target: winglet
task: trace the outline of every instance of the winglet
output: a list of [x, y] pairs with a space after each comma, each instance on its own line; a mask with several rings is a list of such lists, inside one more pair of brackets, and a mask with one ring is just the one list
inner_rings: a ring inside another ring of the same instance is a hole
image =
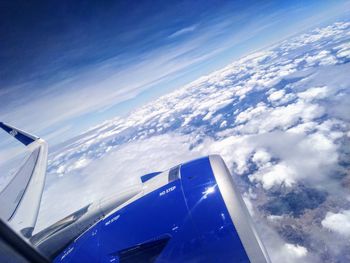
[[39, 139], [39, 137], [32, 135], [29, 134], [23, 131], [9, 125], [2, 122], [0, 122], [0, 128], [1, 128], [15, 138], [20, 142], [26, 146]]

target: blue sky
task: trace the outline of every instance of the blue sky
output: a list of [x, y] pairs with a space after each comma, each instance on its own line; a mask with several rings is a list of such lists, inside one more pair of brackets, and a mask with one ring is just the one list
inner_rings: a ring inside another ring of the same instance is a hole
[[[11, 1], [1, 4], [0, 27], [1, 40], [0, 45], [0, 119], [46, 138], [51, 145], [58, 143], [110, 118], [124, 115], [135, 108], [214, 70], [221, 68], [236, 58], [269, 45], [290, 35], [331, 19], [335, 19], [349, 12], [349, 3], [344, 1], [152, 1], [86, 1], [82, 2], [62, 1], [37, 1], [34, 5], [24, 1]], [[3, 149], [9, 142], [3, 139], [0, 145]]]

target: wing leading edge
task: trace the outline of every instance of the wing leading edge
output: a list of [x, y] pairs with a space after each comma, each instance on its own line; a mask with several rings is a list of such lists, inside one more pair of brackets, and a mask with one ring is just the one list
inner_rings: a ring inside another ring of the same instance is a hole
[[47, 143], [39, 137], [29, 134], [2, 122], [0, 122], [0, 128], [1, 128], [27, 147], [30, 153], [25, 160], [6, 187], [0, 192], [0, 217], [5, 221], [15, 230], [22, 233], [26, 237], [30, 237], [34, 229], [38, 214], [43, 190], [45, 182], [45, 178], [47, 162], [48, 148]]

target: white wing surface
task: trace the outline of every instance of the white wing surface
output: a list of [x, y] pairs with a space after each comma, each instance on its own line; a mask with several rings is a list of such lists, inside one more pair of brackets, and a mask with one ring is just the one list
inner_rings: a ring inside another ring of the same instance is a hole
[[45, 182], [45, 177], [47, 164], [48, 148], [47, 143], [38, 137], [27, 133], [2, 122], [0, 122], [0, 128], [1, 128], [27, 147], [30, 153], [7, 186], [0, 192], [0, 218], [5, 221], [15, 230], [23, 234], [24, 236], [29, 238], [32, 234], [38, 215], [42, 194]]

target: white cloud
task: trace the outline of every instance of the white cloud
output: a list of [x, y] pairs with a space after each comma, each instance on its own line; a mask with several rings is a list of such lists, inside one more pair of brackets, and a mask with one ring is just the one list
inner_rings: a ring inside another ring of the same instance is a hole
[[279, 100], [285, 95], [285, 91], [283, 90], [280, 90], [276, 91], [270, 94], [268, 98], [270, 101], [274, 101]]
[[322, 226], [341, 235], [346, 237], [350, 237], [350, 210], [345, 210], [338, 213], [328, 212], [325, 217], [321, 222]]
[[329, 94], [330, 93], [328, 88], [326, 87], [313, 87], [315, 88], [310, 88], [304, 91], [297, 94], [298, 96], [299, 97], [307, 101], [317, 100], [326, 98]]
[[258, 149], [254, 154], [252, 158], [252, 161], [256, 163], [259, 167], [266, 165], [271, 159], [271, 155], [266, 151], [263, 149]]
[[186, 27], [181, 29], [177, 31], [176, 31], [170, 35], [169, 36], [168, 38], [173, 38], [178, 37], [185, 34], [195, 31], [197, 29], [198, 25], [191, 25], [193, 26]]
[[[314, 71], [295, 75], [296, 66], [292, 63], [292, 59], [282, 57], [277, 60], [280, 50], [276, 49], [252, 54], [222, 69], [185, 86], [172, 93], [157, 100], [134, 112], [125, 119], [121, 118], [108, 122], [96, 131], [96, 135], [90, 135], [77, 142], [78, 147], [72, 149], [64, 155], [56, 155], [52, 160], [52, 164], [58, 167], [63, 160], [67, 168], [76, 164], [79, 160], [71, 157], [76, 153], [85, 154], [83, 158], [99, 158], [112, 149], [107, 143], [123, 133], [126, 137], [130, 135], [133, 140], [144, 138], [154, 134], [161, 133], [176, 123], [180, 123], [180, 129], [192, 129], [192, 122], [198, 119], [207, 120], [213, 125], [219, 122], [223, 131], [219, 133], [215, 143], [211, 138], [204, 141], [203, 153], [220, 152], [228, 162], [234, 166], [234, 172], [241, 174], [249, 170], [249, 159], [258, 164], [260, 169], [255, 180], [266, 180], [265, 187], [283, 182], [289, 185], [301, 179], [307, 178], [320, 167], [324, 168], [319, 177], [324, 178], [331, 167], [335, 165], [337, 156], [336, 152], [337, 148], [333, 141], [341, 136], [340, 132], [331, 131], [334, 126], [326, 127], [321, 131], [322, 124], [318, 123], [320, 118], [329, 110], [318, 104], [317, 100], [329, 96], [329, 92], [336, 85], [348, 81], [346, 77], [329, 78], [323, 76], [327, 74], [335, 75], [331, 67], [320, 73]], [[264, 89], [269, 95], [268, 99], [290, 104], [284, 105], [279, 104], [269, 105], [262, 102], [250, 105], [246, 110], [239, 112], [240, 108], [239, 103], [246, 103], [245, 98], [250, 93]], [[276, 91], [272, 86], [281, 79], [281, 73], [292, 69], [286, 79], [301, 75], [302, 79], [289, 86], [293, 92], [287, 94], [282, 90]], [[310, 35], [306, 35], [296, 41], [302, 42], [315, 40], [319, 34], [324, 34], [328, 37], [335, 34], [343, 34], [332, 26], [326, 30], [318, 30], [311, 34], [315, 39], [309, 39]], [[237, 103], [236, 116], [228, 119], [222, 114], [215, 115], [218, 111], [228, 106], [236, 107]], [[265, 150], [265, 157], [275, 158], [280, 161], [273, 164], [259, 156], [261, 148]], [[282, 46], [285, 50], [293, 50], [292, 42], [288, 42], [287, 46]], [[283, 176], [277, 178], [275, 174], [283, 170], [287, 172]], [[250, 77], [246, 77], [253, 66], [254, 72]], [[276, 133], [275, 130], [288, 131], [286, 134]], [[297, 93], [300, 98], [291, 103], [291, 99], [295, 98]], [[319, 52], [319, 58], [328, 52]]]
[[85, 167], [92, 161], [84, 158], [80, 158], [79, 160], [75, 162], [72, 168], [73, 169], [80, 169]]
[[[269, 255], [272, 263], [273, 262], [296, 263], [300, 262], [315, 263], [322, 262], [321, 258], [317, 255], [308, 250], [306, 247], [299, 244], [293, 244], [289, 242], [285, 242], [280, 236], [280, 235], [276, 233], [274, 229], [267, 226], [268, 225], [262, 224], [257, 222], [257, 223], [261, 230], [260, 232], [262, 236]], [[283, 220], [282, 218], [278, 219], [275, 220]]]
[[283, 219], [283, 216], [273, 215], [268, 215], [267, 218], [269, 221], [278, 221]]
[[299, 121], [308, 122], [314, 119], [321, 117], [324, 113], [324, 108], [317, 104], [312, 104], [299, 100], [294, 103], [289, 104], [285, 106], [274, 107], [276, 108], [266, 106], [264, 103], [260, 103], [255, 107], [251, 107], [244, 111], [239, 114], [236, 118], [236, 123], [239, 124], [241, 123], [244, 124], [237, 127], [238, 131], [246, 133], [259, 133], [268, 132], [276, 129], [280, 129], [284, 130], [296, 125]]
[[[337, 172], [341, 146], [338, 141], [349, 133], [348, 115], [349, 64], [321, 65], [329, 56], [321, 56], [319, 52], [327, 42], [328, 49], [342, 41], [344, 37], [342, 25], [320, 29], [268, 51], [251, 55], [209, 75], [203, 77], [133, 112], [125, 118], [117, 118], [96, 127], [50, 156], [50, 181], [44, 197], [40, 225], [46, 225], [66, 213], [64, 206], [71, 212], [80, 205], [68, 204], [68, 200], [77, 200], [77, 186], [83, 198], [77, 201], [81, 204], [100, 197], [108, 188], [112, 191], [135, 184], [139, 176], [147, 172], [166, 169], [175, 164], [200, 156], [217, 153], [222, 155], [234, 175], [247, 175], [251, 181], [244, 181], [251, 191], [244, 195], [245, 202], [256, 219], [278, 227], [286, 223], [290, 224], [291, 216], [272, 217], [262, 211], [259, 205], [265, 204], [269, 198], [265, 195], [271, 187], [282, 185], [293, 187], [300, 183], [314, 187], [323, 186], [330, 192], [332, 177]], [[281, 239], [277, 234], [264, 231], [262, 233], [273, 262], [320, 262], [319, 258], [313, 255], [316, 247], [309, 248], [307, 241], [303, 246]], [[308, 225], [303, 225], [302, 230], [307, 234], [319, 230], [319, 223], [313, 224], [321, 206], [307, 214]], [[62, 193], [63, 189], [67, 194], [55, 215], [50, 213], [49, 207]], [[306, 62], [304, 44], [308, 44], [307, 53], [320, 55], [317, 62], [312, 67]], [[75, 167], [81, 160], [91, 160], [86, 166], [76, 169], [72, 169], [57, 180], [56, 172], [65, 171], [70, 167]], [[324, 242], [328, 248], [327, 235], [325, 239], [324, 235], [316, 242]], [[346, 221], [347, 214], [342, 213], [339, 217]], [[304, 218], [293, 221], [298, 224]], [[107, 187], [114, 184], [115, 188]], [[333, 104], [326, 104], [331, 100]]]
[[337, 54], [338, 57], [343, 57], [341, 58], [346, 57], [350, 57], [350, 49], [348, 50], [339, 51]]
[[205, 140], [203, 143], [196, 148], [199, 151], [203, 154], [220, 154], [224, 159], [228, 165], [234, 165], [233, 171], [238, 174], [242, 174], [248, 170], [248, 165], [247, 161], [249, 157], [254, 149], [254, 146], [244, 137], [232, 136], [219, 141], [213, 141], [210, 139]]
[[294, 257], [298, 258], [302, 258], [306, 256], [308, 252], [306, 248], [302, 246], [298, 245], [297, 245], [286, 243], [284, 247], [287, 253], [294, 256]]
[[324, 50], [321, 51], [315, 55], [311, 56], [306, 56], [305, 60], [308, 65], [309, 66], [313, 66], [317, 63], [320, 63], [320, 65], [328, 65], [335, 64], [337, 61], [335, 57], [330, 54], [330, 51]]
[[319, 183], [326, 179], [337, 166], [337, 157], [338, 159], [337, 146], [330, 139], [320, 133], [315, 133], [307, 136], [298, 134], [275, 132], [274, 133], [253, 137], [251, 141], [255, 141], [256, 145], [269, 149], [269, 154], [273, 157], [280, 161], [276, 164], [272, 165], [268, 163], [252, 176], [251, 179], [261, 181], [264, 187], [268, 189], [276, 184], [284, 184], [289, 187], [295, 182], [302, 180], [309, 180], [315, 183]]
[[263, 187], [266, 189], [270, 189], [272, 186], [277, 185], [282, 185], [282, 184], [288, 187], [291, 187], [295, 182], [294, 178], [297, 176], [295, 171], [285, 163], [280, 163], [276, 165], [267, 165], [254, 174], [248, 177], [252, 180], [256, 180], [261, 182]]

